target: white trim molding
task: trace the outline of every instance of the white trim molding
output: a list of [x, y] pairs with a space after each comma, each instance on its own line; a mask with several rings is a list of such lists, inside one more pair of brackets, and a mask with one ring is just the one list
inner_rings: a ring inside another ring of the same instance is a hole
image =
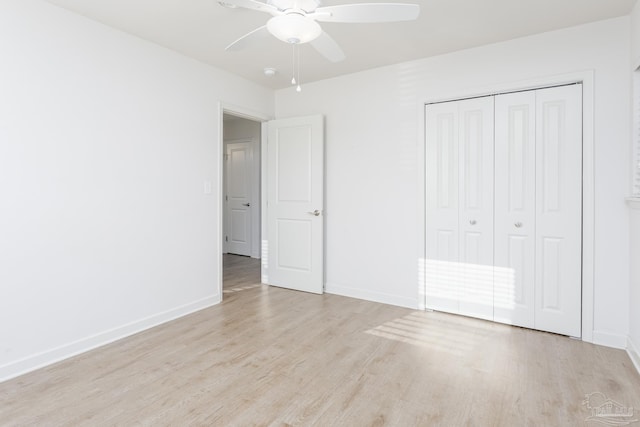
[[330, 294], [344, 296], [373, 302], [398, 306], [416, 310], [420, 305], [417, 298], [410, 298], [373, 291], [330, 283], [326, 283], [325, 288], [325, 293]]
[[623, 350], [626, 349], [627, 341], [627, 337], [624, 335], [614, 334], [609, 332], [599, 331], [593, 331], [593, 339], [592, 343], [594, 344]]
[[215, 295], [168, 310], [95, 335], [84, 338], [10, 363], [0, 367], [0, 382], [5, 381], [74, 356], [103, 346], [162, 324], [210, 307], [221, 302], [220, 295]]

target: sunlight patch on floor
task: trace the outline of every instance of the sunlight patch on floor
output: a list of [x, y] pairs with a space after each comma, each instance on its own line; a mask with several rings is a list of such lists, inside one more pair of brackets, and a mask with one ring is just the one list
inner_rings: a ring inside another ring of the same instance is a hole
[[418, 346], [443, 351], [457, 355], [463, 355], [484, 342], [495, 333], [494, 326], [485, 322], [464, 318], [455, 319], [448, 316], [440, 318], [435, 317], [433, 313], [416, 312], [384, 323], [364, 332], [370, 335]]

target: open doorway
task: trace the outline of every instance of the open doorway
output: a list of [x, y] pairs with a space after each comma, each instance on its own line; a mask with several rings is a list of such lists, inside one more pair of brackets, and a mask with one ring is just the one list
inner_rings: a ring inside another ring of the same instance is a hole
[[219, 163], [219, 241], [220, 254], [218, 266], [220, 293], [222, 297], [231, 293], [230, 286], [236, 291], [259, 286], [263, 283], [285, 288], [321, 294], [324, 288], [324, 121], [321, 115], [304, 116], [277, 120], [221, 106], [219, 120], [221, 145]]
[[222, 294], [225, 298], [236, 292], [260, 286], [261, 228], [261, 155], [262, 125], [260, 121], [234, 114], [225, 110], [223, 114], [223, 137], [222, 156], [223, 160], [222, 189], [223, 204], [222, 213], [222, 229], [223, 235], [222, 254]]

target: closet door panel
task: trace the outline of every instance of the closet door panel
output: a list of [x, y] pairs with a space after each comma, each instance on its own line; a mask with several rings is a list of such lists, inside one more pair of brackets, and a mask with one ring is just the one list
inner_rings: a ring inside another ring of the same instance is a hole
[[537, 261], [536, 284], [535, 328], [576, 337], [581, 336], [581, 273], [582, 159], [582, 85], [573, 85], [561, 87], [537, 90], [537, 117], [536, 136], [538, 144], [536, 190], [536, 255]]
[[494, 182], [493, 177], [494, 113], [494, 97], [484, 97], [459, 102], [459, 164], [460, 168], [459, 197], [460, 267], [461, 273], [460, 302], [460, 314], [487, 319], [493, 319], [493, 191]]
[[494, 321], [527, 327], [534, 327], [535, 237], [536, 226], [535, 221], [535, 170], [536, 154], [535, 123], [536, 113], [535, 92], [522, 92], [496, 96], [495, 103], [495, 241], [494, 249], [495, 265], [494, 304]]
[[458, 201], [459, 197], [458, 114], [458, 102], [448, 102], [426, 106], [426, 155], [427, 159], [426, 206], [427, 213], [426, 226], [426, 306], [431, 309], [455, 313], [459, 312], [459, 302], [461, 275], [459, 264], [459, 233], [458, 226], [459, 206]]

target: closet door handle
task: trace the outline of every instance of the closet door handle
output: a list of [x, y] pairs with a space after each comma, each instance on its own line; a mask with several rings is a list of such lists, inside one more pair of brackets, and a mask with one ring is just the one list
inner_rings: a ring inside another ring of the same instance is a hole
[[473, 226], [477, 224], [477, 221], [475, 220], [471, 220], [469, 221], [470, 225], [471, 225]]
[[250, 203], [244, 203], [243, 206], [248, 207], [250, 207]]
[[516, 228], [521, 228], [523, 225], [523, 223], [521, 222], [517, 222], [514, 224]]

